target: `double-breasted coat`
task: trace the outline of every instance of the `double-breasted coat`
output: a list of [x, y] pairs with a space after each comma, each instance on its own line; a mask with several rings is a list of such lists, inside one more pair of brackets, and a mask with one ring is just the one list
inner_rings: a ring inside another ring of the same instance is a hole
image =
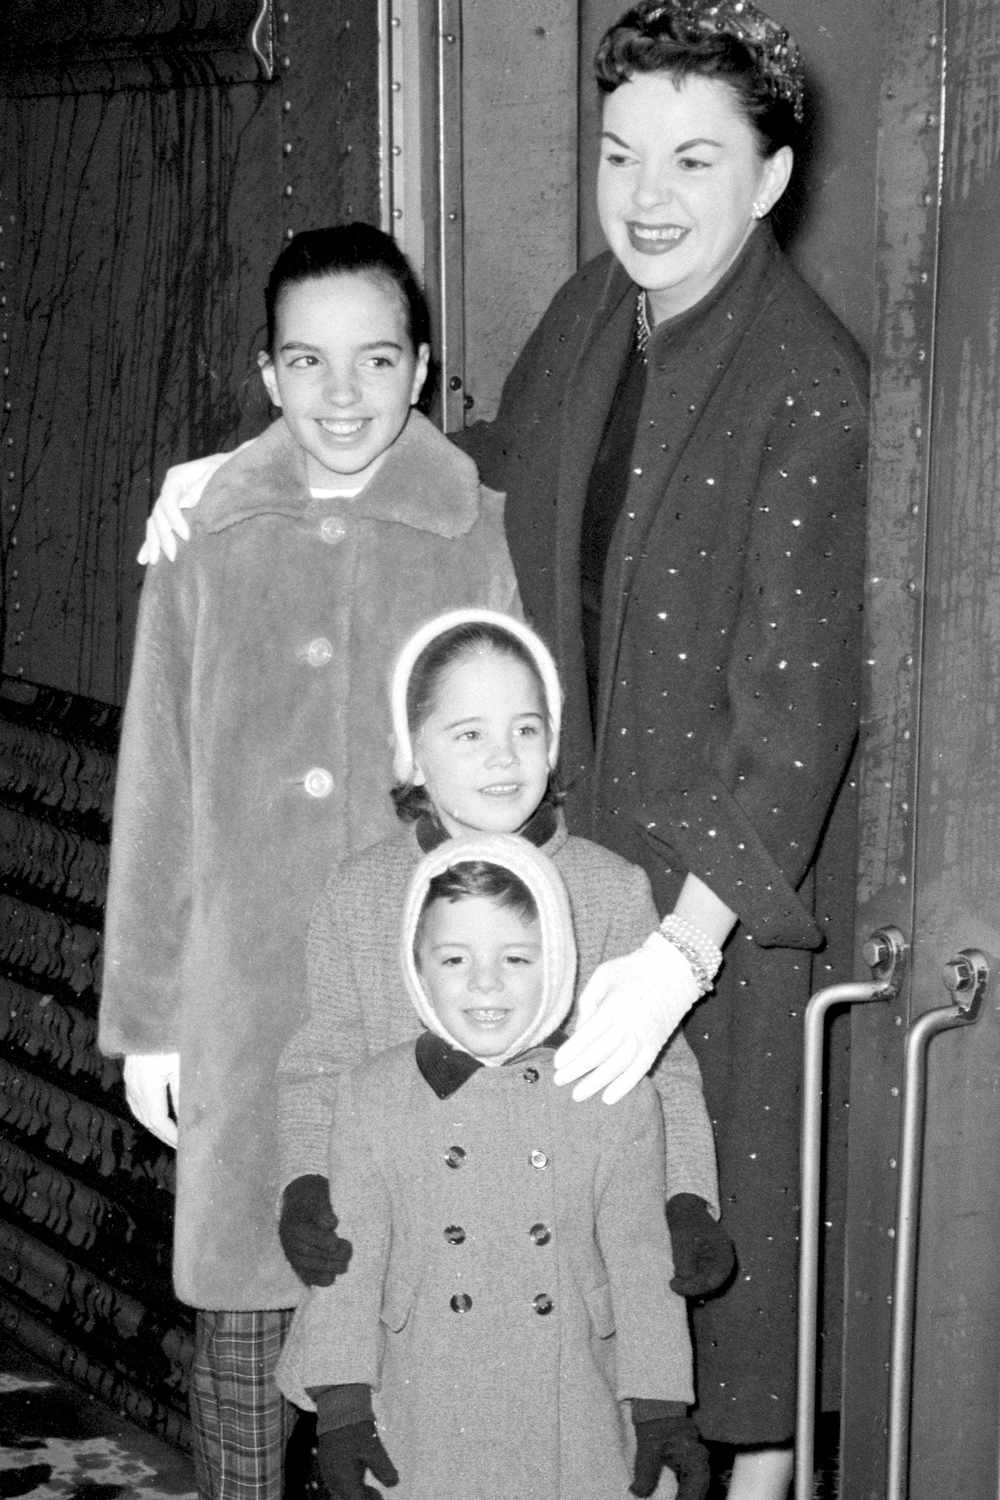
[[416, 627], [447, 604], [519, 609], [502, 527], [502, 498], [480, 488], [473, 465], [416, 412], [366, 488], [354, 498], [314, 498], [308, 489], [303, 455], [280, 420], [218, 470], [193, 517], [194, 538], [172, 566], [160, 565], [146, 573], [119, 760], [107, 905], [100, 1045], [109, 1054], [180, 1052], [180, 1100], [174, 1275], [179, 1298], [207, 1310], [293, 1307], [303, 1289], [279, 1247], [274, 1073], [280, 1051], [304, 1014], [306, 930], [311, 907], [332, 865], [394, 828], [388, 682], [396, 655]]
[[[331, 1117], [338, 1073], [414, 1035], [418, 1025], [397, 960], [395, 940], [406, 889], [422, 854], [444, 836], [428, 818], [417, 828], [411, 824], [347, 861], [330, 876], [314, 907], [307, 939], [308, 1017], [286, 1046], [278, 1065], [278, 1129], [283, 1181], [305, 1174], [326, 1172]], [[563, 818], [546, 803], [522, 832], [553, 861], [566, 887], [573, 919], [577, 956], [577, 994], [601, 962], [632, 952], [657, 924], [646, 874], [610, 851], [568, 833]], [[714, 1140], [704, 1101], [698, 1063], [681, 1033], [659, 1059], [653, 1078], [663, 1110], [667, 1150], [665, 1197], [688, 1192], [702, 1198], [719, 1214]]]
[[[444, 1029], [385, 1051], [339, 1077], [329, 1148], [331, 1199], [354, 1249], [349, 1270], [330, 1287], [313, 1289], [296, 1314], [277, 1373], [288, 1398], [309, 1409], [309, 1390], [357, 1382], [373, 1388], [381, 1438], [401, 1477], [396, 1500], [607, 1500], [629, 1490], [629, 1398], [691, 1402], [691, 1362], [684, 1304], [670, 1289], [671, 1253], [663, 1206], [663, 1129], [659, 1104], [648, 1080], [610, 1109], [598, 1097], [579, 1104], [552, 1082], [552, 1048], [541, 1043], [571, 1002], [573, 942], [567, 906], [547, 861], [522, 839], [510, 839], [519, 849], [517, 870], [539, 905], [546, 988], [528, 1048], [503, 1065], [459, 1071]], [[418, 1016], [434, 1021], [410, 955], [422, 896], [431, 875], [457, 858], [491, 858], [495, 835], [443, 844], [420, 863], [404, 903], [404, 968]], [[670, 1478], [657, 1493], [674, 1493]]]
[[661, 912], [672, 907], [685, 873], [694, 872], [740, 915], [715, 992], [693, 1012], [686, 1030], [701, 1064], [717, 1140], [723, 1212], [741, 1262], [731, 1289], [696, 1310], [699, 1418], [708, 1437], [740, 1443], [783, 1441], [793, 1427], [797, 1150], [802, 1010], [828, 927], [849, 932], [853, 913], [850, 858], [813, 899], [822, 860], [837, 857], [827, 837], [856, 736], [866, 476], [866, 372], [851, 336], [786, 261], [767, 226], [760, 225], [733, 267], [701, 303], [654, 330], [625, 496], [608, 551], [602, 598], [598, 701], [592, 724], [584, 673], [579, 567], [581, 527], [590, 474], [633, 338], [637, 289], [609, 254], [589, 263], [558, 294], [509, 376], [494, 423], [471, 429], [464, 440], [485, 481], [507, 492], [505, 524], [527, 616], [556, 650], [566, 692], [562, 760], [573, 826], [647, 868]]

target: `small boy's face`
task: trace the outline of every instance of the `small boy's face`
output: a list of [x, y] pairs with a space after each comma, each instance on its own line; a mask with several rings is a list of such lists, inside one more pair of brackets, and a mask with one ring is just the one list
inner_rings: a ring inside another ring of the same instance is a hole
[[538, 920], [526, 920], [514, 909], [485, 896], [470, 896], [452, 900], [442, 898], [432, 902], [424, 911], [416, 954], [417, 964], [430, 1004], [451, 1037], [470, 1053], [483, 1059], [500, 1056], [524, 1033], [542, 1003], [543, 980], [541, 934]]

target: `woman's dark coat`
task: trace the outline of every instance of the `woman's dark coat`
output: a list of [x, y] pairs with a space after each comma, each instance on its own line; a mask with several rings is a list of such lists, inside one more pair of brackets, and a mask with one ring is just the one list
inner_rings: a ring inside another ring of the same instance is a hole
[[[465, 436], [485, 483], [507, 492], [505, 523], [526, 615], [555, 648], [567, 693], [562, 762], [573, 826], [647, 868], [661, 910], [670, 910], [686, 871], [699, 875], [739, 916], [715, 994], [700, 1004], [688, 1024], [717, 1132], [722, 1208], [741, 1260], [733, 1287], [695, 1311], [699, 1418], [707, 1436], [742, 1444], [788, 1439], [793, 1425], [798, 1100], [802, 1012], [827, 926], [849, 932], [854, 904], [849, 883], [824, 880], [817, 861], [856, 734], [866, 470], [866, 377], [863, 359], [848, 333], [787, 263], [767, 227], [760, 227], [735, 266], [701, 304], [655, 330], [627, 494], [612, 537], [604, 580], [598, 720], [591, 725], [584, 671], [579, 575], [580, 533], [588, 480], [635, 325], [636, 288], [609, 254], [585, 266], [558, 294], [506, 383], [497, 420]], [[825, 904], [816, 908], [817, 872]]]

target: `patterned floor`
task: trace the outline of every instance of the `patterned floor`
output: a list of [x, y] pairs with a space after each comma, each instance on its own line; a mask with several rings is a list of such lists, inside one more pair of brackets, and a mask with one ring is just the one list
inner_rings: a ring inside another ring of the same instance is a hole
[[0, 1337], [0, 1500], [15, 1497], [61, 1500], [196, 1500], [190, 1458], [114, 1413], [76, 1386], [70, 1385], [7, 1340]]
[[[197, 1500], [190, 1457], [114, 1413], [78, 1387], [68, 1383], [0, 1334], [0, 1500], [27, 1497], [31, 1500], [193, 1500]], [[820, 1421], [817, 1432], [816, 1500], [836, 1500], [836, 1424], [829, 1418]], [[290, 1449], [287, 1492], [292, 1498], [314, 1494], [307, 1477], [307, 1448], [302, 1445], [303, 1433], [297, 1433]], [[716, 1478], [709, 1500], [724, 1500], [727, 1455], [716, 1452]]]

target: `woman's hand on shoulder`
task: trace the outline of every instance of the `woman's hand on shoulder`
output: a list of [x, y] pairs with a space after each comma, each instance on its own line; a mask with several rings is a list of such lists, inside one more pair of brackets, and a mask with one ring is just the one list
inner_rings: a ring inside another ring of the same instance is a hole
[[186, 542], [190, 537], [190, 527], [182, 512], [197, 505], [209, 480], [232, 454], [216, 453], [169, 467], [153, 509], [147, 520], [145, 540], [136, 560], [142, 565], [155, 564], [162, 555], [172, 562], [176, 559], [178, 539]]
[[597, 968], [583, 990], [578, 1003], [580, 1025], [554, 1055], [556, 1085], [576, 1083], [571, 1097], [580, 1102], [601, 1091], [604, 1103], [613, 1104], [630, 1092], [651, 1069], [658, 1055], [701, 992], [687, 958], [658, 932], [654, 932], [636, 952], [606, 961]]

